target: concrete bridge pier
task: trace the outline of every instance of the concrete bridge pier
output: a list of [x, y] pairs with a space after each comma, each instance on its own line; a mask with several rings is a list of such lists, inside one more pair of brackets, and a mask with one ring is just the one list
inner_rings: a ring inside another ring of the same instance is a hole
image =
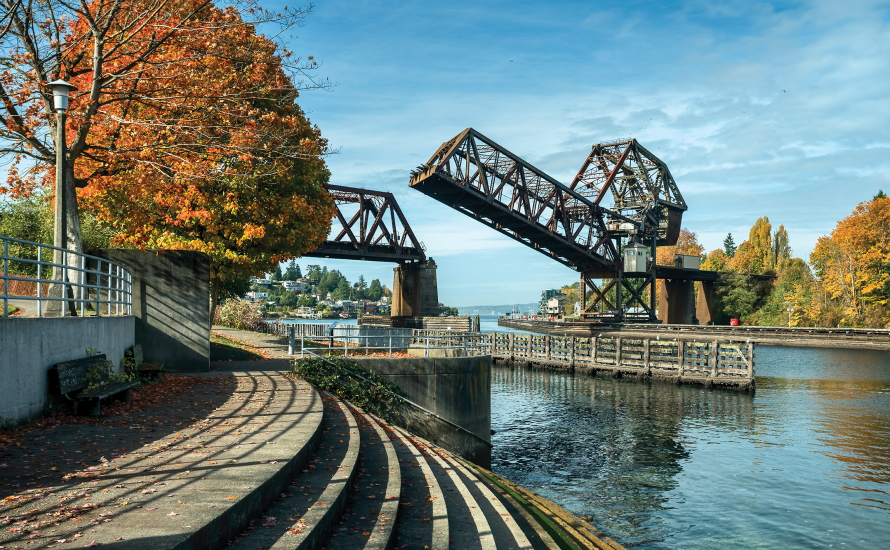
[[669, 280], [661, 279], [659, 283], [659, 319], [666, 324], [698, 324], [699, 321], [696, 316], [696, 309], [694, 287], [694, 281], [687, 279], [675, 279]]
[[391, 317], [434, 317], [439, 315], [436, 264], [430, 257], [427, 261], [401, 264], [394, 269], [393, 291]]

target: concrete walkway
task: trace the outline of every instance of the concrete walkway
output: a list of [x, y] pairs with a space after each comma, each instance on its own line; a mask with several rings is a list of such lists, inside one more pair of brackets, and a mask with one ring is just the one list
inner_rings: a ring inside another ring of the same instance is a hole
[[212, 326], [212, 332], [235, 341], [241, 342], [249, 345], [268, 357], [275, 359], [294, 359], [288, 353], [288, 345], [287, 338], [281, 336], [249, 331], [235, 329], [217, 325]]
[[305, 381], [286, 378], [281, 372], [241, 372], [209, 373], [206, 382], [169, 401], [125, 417], [107, 417], [99, 423], [43, 428], [26, 434], [15, 447], [0, 449], [0, 487], [5, 498], [0, 504], [1, 521], [0, 548], [30, 547], [82, 548], [93, 541], [107, 548], [218, 548], [232, 538], [249, 517], [261, 512], [277, 497], [313, 451], [322, 418], [322, 402], [317, 392]]
[[578, 548], [618, 550], [622, 547], [563, 509], [564, 518], [542, 506], [531, 510], [522, 503], [533, 499], [452, 455], [302, 381], [285, 377], [289, 363], [282, 359], [282, 344], [277, 337], [224, 328], [224, 335], [261, 347], [277, 360], [220, 362], [213, 372], [167, 378], [149, 389], [163, 392], [164, 401], [125, 413], [98, 418], [68, 418], [64, 425], [45, 418], [26, 432], [0, 434], [0, 497], [0, 546], [6, 549], [103, 547], [117, 550], [168, 549], [208, 550], [222, 548], [232, 542], [249, 549], [279, 548], [381, 550], [389, 548], [555, 550], [560, 537]]

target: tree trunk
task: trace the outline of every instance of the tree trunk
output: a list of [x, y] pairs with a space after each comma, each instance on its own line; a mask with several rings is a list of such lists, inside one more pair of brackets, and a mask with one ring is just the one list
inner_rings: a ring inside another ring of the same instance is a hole
[[210, 282], [210, 312], [211, 324], [213, 324], [215, 320], [215, 315], [219, 300], [220, 288], [220, 279], [211, 275]]

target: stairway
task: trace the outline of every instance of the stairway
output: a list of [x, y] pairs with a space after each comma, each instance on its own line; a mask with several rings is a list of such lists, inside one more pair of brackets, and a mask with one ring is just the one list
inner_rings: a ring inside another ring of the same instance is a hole
[[249, 526], [230, 542], [231, 547], [255, 550], [308, 549], [349, 550], [423, 549], [442, 550], [450, 548], [487, 550], [500, 549], [532, 550], [560, 548], [542, 527], [505, 492], [476, 473], [475, 468], [450, 454], [327, 393], [319, 391], [324, 408], [316, 449], [294, 470], [298, 472], [279, 499], [249, 522]]

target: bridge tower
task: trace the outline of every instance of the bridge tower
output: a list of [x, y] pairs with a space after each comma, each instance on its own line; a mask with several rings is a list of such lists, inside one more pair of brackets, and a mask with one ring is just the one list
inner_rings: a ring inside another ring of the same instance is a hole
[[434, 259], [430, 258], [425, 261], [400, 264], [394, 270], [394, 276], [391, 317], [432, 317], [439, 316], [436, 265]]

